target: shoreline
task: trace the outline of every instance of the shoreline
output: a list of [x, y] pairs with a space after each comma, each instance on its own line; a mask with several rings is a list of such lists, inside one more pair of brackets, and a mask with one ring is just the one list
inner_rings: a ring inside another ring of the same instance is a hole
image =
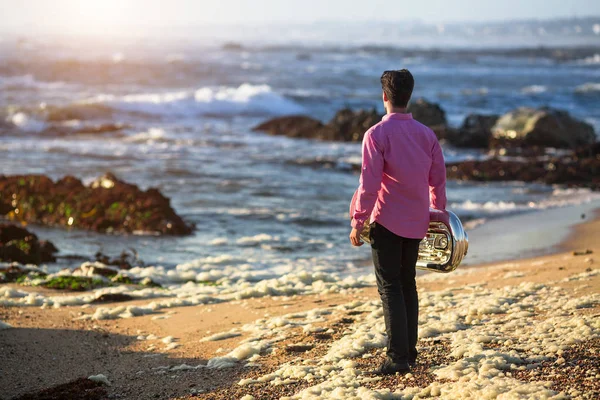
[[[600, 358], [588, 354], [600, 354], [600, 323], [594, 322], [600, 315], [600, 275], [596, 260], [600, 247], [592, 238], [600, 236], [600, 208], [594, 208], [584, 220], [564, 227], [563, 240], [552, 247], [550, 255], [470, 265], [448, 274], [424, 274], [418, 277], [424, 322], [421, 326], [419, 347], [423, 357], [411, 377], [365, 378], [362, 374], [377, 363], [383, 353], [382, 326], [376, 289], [372, 286], [341, 288], [299, 295], [267, 296], [159, 310], [155, 313], [111, 320], [80, 319], [82, 315], [98, 308], [143, 305], [153, 299], [104, 305], [48, 307], [0, 307], [0, 320], [14, 327], [0, 331], [0, 349], [7, 359], [0, 367], [0, 398], [8, 398], [99, 374], [105, 375], [112, 385], [99, 387], [108, 395], [131, 399], [168, 398], [238, 399], [277, 399], [310, 390], [326, 399], [334, 386], [355, 394], [340, 373], [347, 370], [366, 392], [391, 390], [388, 399], [398, 390], [404, 395], [424, 392], [475, 390], [461, 384], [462, 363], [477, 371], [473, 379], [485, 380], [487, 386], [502, 393], [502, 385], [514, 385], [529, 396], [564, 393], [567, 398], [595, 398], [600, 389], [574, 369], [577, 364], [600, 375]], [[521, 330], [533, 329], [540, 324], [528, 324], [532, 319], [551, 323], [555, 329], [570, 329], [580, 333], [578, 338], [561, 331], [566, 340], [547, 332], [526, 334], [524, 338], [515, 338], [505, 325], [522, 323]], [[553, 350], [549, 353], [535, 354], [535, 335], [542, 335]], [[327, 375], [317, 376], [311, 365], [296, 361], [302, 359], [332, 368]], [[490, 372], [485, 366], [494, 356], [504, 360], [497, 367], [505, 376]], [[525, 350], [517, 355], [509, 342], [517, 340]], [[567, 382], [566, 373], [574, 376], [580, 392]], [[7, 285], [19, 290], [40, 292], [39, 288]], [[575, 256], [573, 250], [592, 250], [591, 255]], [[44, 290], [49, 295], [64, 296], [70, 293]], [[592, 350], [597, 353], [580, 353], [580, 344]], [[362, 343], [349, 354], [350, 343]], [[544, 386], [539, 379], [555, 382]]]
[[491, 220], [467, 232], [469, 236], [469, 252], [461, 266], [470, 268], [503, 262], [517, 261], [561, 253], [579, 247], [582, 240], [581, 227], [593, 223], [600, 218], [600, 201], [596, 200], [585, 203], [516, 214]]

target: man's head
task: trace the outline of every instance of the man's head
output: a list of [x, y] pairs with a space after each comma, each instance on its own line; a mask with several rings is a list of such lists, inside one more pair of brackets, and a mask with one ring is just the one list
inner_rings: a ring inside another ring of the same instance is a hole
[[414, 79], [411, 73], [406, 68], [401, 70], [384, 71], [381, 77], [381, 81], [383, 92], [383, 97], [384, 103], [389, 101], [389, 105], [393, 108], [406, 108], [411, 97], [414, 86]]

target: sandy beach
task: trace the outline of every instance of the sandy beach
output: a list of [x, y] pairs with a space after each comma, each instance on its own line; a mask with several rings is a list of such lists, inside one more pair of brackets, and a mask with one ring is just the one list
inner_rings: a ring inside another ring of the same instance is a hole
[[[426, 274], [418, 278], [420, 298], [420, 359], [412, 374], [382, 378], [370, 374], [384, 355], [384, 327], [377, 292], [367, 276], [352, 283], [312, 281], [309, 289], [293, 295], [258, 295], [224, 301], [191, 302], [158, 307], [162, 298], [132, 300], [124, 303], [66, 305], [57, 300], [68, 293], [11, 284], [1, 287], [0, 329], [0, 398], [163, 399], [197, 398], [210, 399], [414, 399], [418, 398], [593, 399], [600, 395], [600, 275], [598, 266], [600, 220], [597, 213], [594, 220], [577, 225], [556, 255], [462, 268], [448, 275]], [[52, 297], [55, 305], [34, 306], [24, 301], [33, 291], [39, 299]]]

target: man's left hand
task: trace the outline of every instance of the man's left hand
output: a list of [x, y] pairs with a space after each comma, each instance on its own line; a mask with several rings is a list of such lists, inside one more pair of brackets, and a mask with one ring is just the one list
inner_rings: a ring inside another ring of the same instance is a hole
[[353, 246], [358, 247], [362, 246], [365, 243], [361, 240], [360, 236], [360, 232], [355, 228], [353, 228], [349, 236], [351, 243]]

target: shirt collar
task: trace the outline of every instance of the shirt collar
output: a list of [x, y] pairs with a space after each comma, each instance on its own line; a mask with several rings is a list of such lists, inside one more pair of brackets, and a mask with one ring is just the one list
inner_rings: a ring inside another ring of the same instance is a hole
[[382, 121], [386, 121], [390, 119], [401, 120], [411, 120], [412, 118], [412, 113], [391, 113], [383, 116]]

